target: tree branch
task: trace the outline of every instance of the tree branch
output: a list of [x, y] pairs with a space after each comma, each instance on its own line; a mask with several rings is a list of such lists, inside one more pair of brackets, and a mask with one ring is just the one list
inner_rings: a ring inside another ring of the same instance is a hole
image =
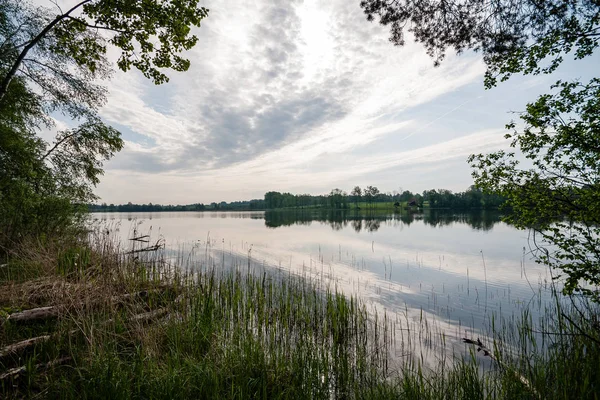
[[39, 161], [43, 161], [61, 145], [68, 140], [73, 137], [79, 134], [79, 130], [77, 130], [71, 133], [72, 134], [67, 135], [60, 140], [56, 142], [52, 148], [46, 152], [46, 154]]
[[87, 23], [83, 20], [69, 15], [67, 18], [76, 21], [81, 24], [89, 28], [106, 30], [119, 33], [129, 33], [125, 30], [121, 30], [113, 28], [105, 27], [107, 26], [92, 25]]
[[87, 3], [91, 2], [93, 0], [84, 0], [74, 6], [64, 14], [58, 16], [43, 29], [21, 52], [19, 56], [15, 61], [10, 69], [3, 79], [0, 85], [0, 100], [1, 102], [7, 92], [9, 84], [17, 72], [29, 51], [53, 29], [61, 21], [69, 16], [73, 11]]

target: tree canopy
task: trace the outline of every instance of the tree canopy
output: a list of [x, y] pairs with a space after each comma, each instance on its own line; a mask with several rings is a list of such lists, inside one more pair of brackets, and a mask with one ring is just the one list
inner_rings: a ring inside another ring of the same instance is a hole
[[596, 0], [400, 0], [393, 1], [381, 0], [362, 0], [360, 4], [369, 20], [379, 19], [380, 23], [390, 27], [390, 40], [394, 45], [404, 46], [407, 32], [411, 33], [416, 42], [423, 44], [436, 65], [440, 64], [449, 49], [460, 53], [468, 49], [480, 51], [488, 68], [485, 80], [487, 87], [495, 85], [498, 79], [505, 80], [515, 73], [552, 73], [563, 59], [565, 53], [572, 52], [575, 59], [579, 59], [591, 55], [598, 46], [600, 39], [600, 1]]
[[[186, 71], [191, 63], [180, 54], [195, 45], [199, 39], [190, 31], [207, 16], [208, 10], [198, 5], [199, 0], [82, 0], [69, 9], [37, 7], [23, 0], [5, 0], [0, 3], [0, 129], [2, 136], [0, 143], [0, 234], [12, 239], [29, 231], [42, 231], [40, 220], [54, 221], [43, 226], [56, 225], [62, 218], [65, 225], [74, 217], [75, 204], [95, 200], [93, 189], [103, 172], [103, 163], [124, 147], [119, 132], [105, 123], [97, 112], [105, 102], [107, 91], [99, 82], [110, 77], [112, 67], [106, 55], [110, 47], [120, 52], [116, 64], [123, 72], [135, 67], [156, 84], [168, 82], [167, 70]], [[37, 136], [39, 128], [55, 130], [54, 116], [59, 113], [70, 119], [74, 127], [57, 132], [54, 143], [48, 143]], [[47, 210], [50, 204], [60, 205], [61, 212]]]
[[560, 272], [556, 277], [564, 277], [566, 293], [581, 292], [600, 302], [600, 295], [594, 287], [600, 286], [600, 80], [596, 78], [585, 84], [574, 82], [559, 82], [555, 86], [559, 93], [542, 95], [520, 116], [526, 127], [518, 130], [514, 122], [506, 126], [513, 131], [505, 136], [511, 141], [511, 147], [519, 149], [533, 164], [533, 168], [522, 168], [515, 152], [500, 151], [495, 153], [472, 155], [468, 160], [474, 168], [473, 175], [477, 183], [483, 187], [497, 190], [507, 197], [507, 205], [513, 210], [506, 219], [523, 228], [533, 227], [541, 240], [535, 243], [535, 252], [541, 262], [558, 268]]
[[201, 20], [207, 16], [209, 10], [198, 6], [199, 0], [171, 0], [167, 1], [149, 0], [83, 0], [67, 10], [58, 9], [58, 15], [45, 8], [35, 8], [26, 2], [18, 0], [7, 0], [2, 7], [3, 42], [0, 48], [3, 74], [0, 86], [0, 100], [4, 95], [12, 78], [20, 73], [32, 78], [39, 78], [38, 74], [32, 74], [29, 70], [40, 71], [60, 79], [65, 71], [56, 69], [56, 62], [68, 60], [87, 73], [98, 74], [105, 72], [107, 44], [118, 49], [121, 53], [116, 63], [120, 69], [127, 71], [133, 66], [158, 84], [168, 81], [163, 69], [186, 71], [191, 63], [179, 54], [193, 47], [199, 39], [191, 33], [191, 26], [200, 26]]
[[[488, 191], [498, 192], [507, 198], [505, 206], [512, 211], [506, 219], [522, 228], [531, 228], [535, 231], [533, 251], [538, 260], [558, 271], [557, 278], [564, 278], [564, 293], [582, 293], [596, 301], [600, 301], [600, 200], [600, 78], [594, 77], [589, 82], [573, 81], [558, 81], [549, 88], [550, 92], [540, 96], [519, 115], [521, 121], [508, 123], [506, 137], [514, 150], [469, 156], [476, 185]], [[600, 0], [400, 0], [396, 1], [364, 0], [360, 4], [370, 20], [378, 16], [381, 23], [391, 27], [390, 40], [397, 45], [404, 45], [406, 29], [412, 33], [416, 41], [423, 44], [437, 66], [450, 48], [460, 53], [468, 49], [480, 51], [487, 66], [484, 82], [487, 89], [517, 73], [530, 74], [549, 74], [555, 71], [568, 53], [577, 60], [592, 55], [600, 43]], [[523, 166], [524, 157], [533, 167]]]

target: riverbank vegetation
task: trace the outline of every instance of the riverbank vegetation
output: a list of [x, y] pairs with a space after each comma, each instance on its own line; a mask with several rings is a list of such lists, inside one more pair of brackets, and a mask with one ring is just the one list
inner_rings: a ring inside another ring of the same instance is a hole
[[[460, 339], [417, 319], [394, 325], [393, 316], [370, 309], [359, 299], [336, 292], [335, 287], [324, 287], [319, 283], [275, 269], [256, 271], [249, 258], [224, 266], [208, 252], [192, 262], [186, 254], [171, 254], [144, 234], [133, 237], [133, 246], [123, 248], [115, 244], [110, 229], [103, 228], [66, 242], [55, 241], [41, 246], [33, 243], [0, 267], [0, 397], [5, 398], [115, 398], [304, 398], [535, 399], [597, 398], [600, 388], [600, 343], [597, 314], [593, 306], [580, 302], [548, 308], [541, 321], [532, 321], [527, 311], [506, 321], [495, 321], [487, 336], [467, 337], [461, 351], [451, 353], [452, 343]], [[433, 363], [422, 360], [418, 353], [409, 353], [399, 337], [436, 353]]]
[[385, 321], [371, 315], [357, 301], [328, 290], [319, 292], [314, 283], [288, 276], [246, 274], [246, 265], [237, 265], [230, 269], [213, 264], [199, 265], [173, 265], [157, 251], [120, 252], [101, 232], [92, 248], [84, 239], [76, 247], [57, 248], [54, 254], [44, 245], [43, 254], [29, 253], [2, 266], [0, 300], [3, 311], [0, 339], [0, 393], [3, 398], [17, 398], [38, 395], [66, 398], [184, 398], [326, 398], [333, 394], [342, 398], [352, 393], [375, 398], [390, 392], [391, 388], [385, 381], [387, 352], [392, 332], [384, 329]]

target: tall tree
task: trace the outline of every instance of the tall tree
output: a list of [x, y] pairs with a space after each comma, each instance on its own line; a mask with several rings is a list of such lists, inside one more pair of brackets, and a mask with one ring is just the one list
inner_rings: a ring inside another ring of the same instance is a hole
[[[514, 151], [474, 155], [469, 158], [477, 186], [487, 192], [494, 192], [506, 197], [506, 204], [512, 211], [508, 219], [519, 227], [533, 229], [537, 238], [537, 260], [553, 268], [565, 280], [564, 293], [581, 292], [600, 302], [600, 225], [600, 114], [600, 79], [596, 77], [587, 82], [555, 82], [548, 93], [529, 104], [520, 116], [525, 127], [520, 128], [514, 123], [508, 123], [510, 145], [533, 163], [533, 168], [523, 167]], [[370, 20], [379, 17], [379, 21], [391, 28], [390, 40], [397, 45], [405, 45], [404, 33], [407, 29], [433, 58], [436, 65], [442, 61], [449, 48], [459, 53], [467, 49], [481, 51], [487, 67], [484, 82], [488, 89], [516, 73], [531, 74], [553, 73], [567, 54], [579, 60], [594, 53], [600, 43], [600, 0], [399, 0], [395, 1], [363, 0], [361, 5]]]
[[[99, 182], [103, 164], [124, 146], [119, 132], [103, 122], [97, 112], [106, 100], [106, 89], [98, 83], [110, 76], [111, 68], [106, 56], [109, 46], [121, 51], [116, 65], [125, 72], [133, 66], [157, 84], [168, 81], [165, 70], [185, 71], [189, 66], [189, 61], [181, 57], [180, 53], [191, 48], [198, 40], [190, 31], [207, 15], [207, 10], [198, 6], [198, 0], [82, 0], [68, 10], [34, 7], [26, 0], [2, 0], [0, 6], [0, 152], [0, 236], [21, 236], [27, 226], [34, 232], [42, 231], [39, 222], [45, 220], [55, 225], [62, 219], [66, 225], [73, 218], [74, 204], [95, 200], [92, 188]], [[38, 127], [53, 128], [52, 112], [59, 112], [71, 118], [77, 127], [56, 133], [55, 143], [49, 144], [36, 136]]]
[[352, 189], [351, 193], [351, 197], [352, 195], [355, 204], [355, 208], [359, 209], [358, 205], [358, 202], [360, 202], [362, 195], [362, 191], [360, 187], [359, 186], [356, 186]]
[[329, 195], [330, 205], [332, 208], [337, 209], [346, 208], [347, 197], [347, 193], [338, 188], [336, 188], [331, 191]]
[[133, 0], [129, 1], [101, 0], [83, 0], [66, 10], [58, 9], [59, 13], [55, 15], [48, 9], [34, 8], [23, 0], [6, 0], [2, 8], [8, 21], [12, 20], [13, 29], [7, 30], [0, 48], [2, 73], [0, 87], [0, 101], [5, 95], [11, 80], [19, 74], [31, 77], [31, 71], [42, 71], [66, 82], [61, 71], [54, 69], [55, 65], [46, 63], [47, 58], [54, 59], [61, 56], [71, 58], [78, 66], [95, 73], [102, 64], [107, 52], [107, 43], [121, 51], [117, 64], [120, 69], [127, 71], [133, 66], [156, 83], [163, 83], [169, 79], [161, 69], [170, 68], [180, 72], [189, 69], [190, 61], [178, 55], [184, 50], [188, 50], [197, 43], [198, 38], [191, 34], [191, 27], [200, 25], [201, 20], [207, 16], [208, 10], [198, 6], [199, 0]]
[[369, 185], [364, 191], [364, 196], [367, 200], [368, 204], [372, 206], [372, 204], [376, 197], [380, 192], [378, 188], [374, 186]]

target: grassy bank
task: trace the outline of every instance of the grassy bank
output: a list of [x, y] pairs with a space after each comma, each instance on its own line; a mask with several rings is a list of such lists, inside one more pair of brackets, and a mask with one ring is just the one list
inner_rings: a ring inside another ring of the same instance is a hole
[[[255, 398], [416, 398], [420, 399], [525, 398], [596, 398], [600, 392], [600, 352], [592, 307], [564, 310], [566, 317], [549, 313], [541, 324], [524, 317], [498, 325], [489, 350], [496, 360], [485, 373], [474, 355], [479, 346], [466, 344], [463, 353], [455, 355], [455, 359], [430, 368], [409, 354], [392, 360], [395, 336], [385, 315], [369, 313], [359, 300], [336, 293], [334, 289], [320, 290], [314, 283], [287, 274], [245, 274], [245, 265], [235, 265], [226, 270], [210, 262], [192, 274], [166, 261], [161, 251], [124, 253], [102, 234], [94, 239], [39, 245], [32, 243], [0, 268], [0, 306], [2, 310], [0, 333], [0, 398]], [[181, 256], [178, 263], [190, 267]], [[576, 329], [566, 318], [578, 323]]]

